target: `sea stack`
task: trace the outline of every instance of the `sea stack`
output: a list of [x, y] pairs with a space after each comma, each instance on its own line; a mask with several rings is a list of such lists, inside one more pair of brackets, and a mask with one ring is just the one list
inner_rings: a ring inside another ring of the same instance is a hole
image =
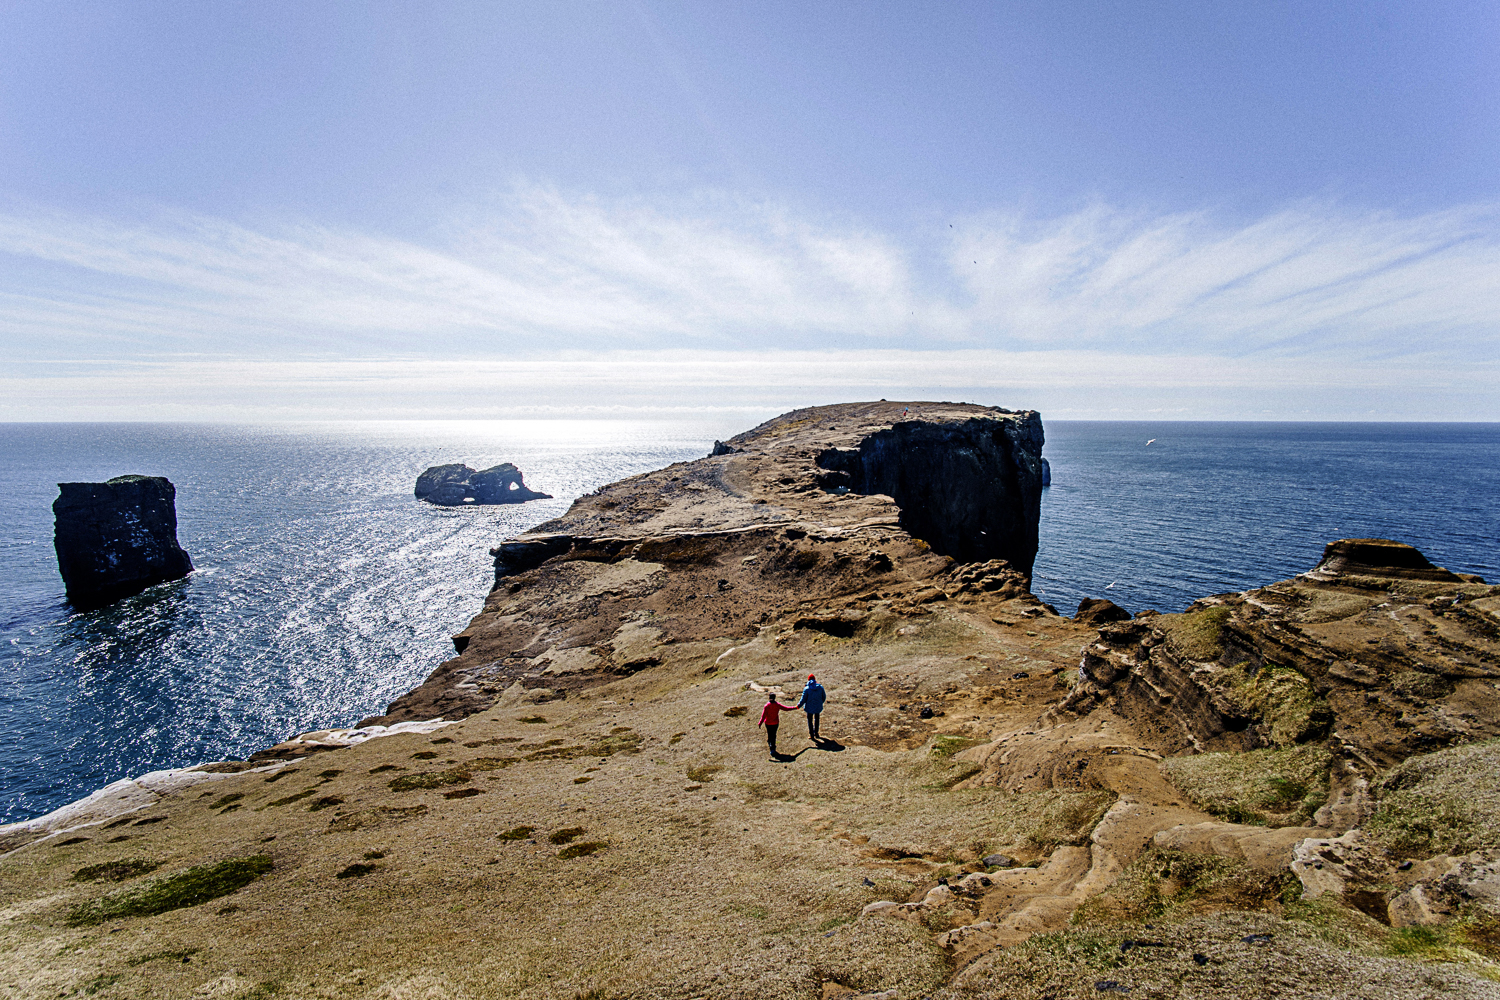
[[477, 472], [464, 464], [451, 464], [431, 467], [418, 477], [414, 492], [416, 498], [439, 506], [463, 506], [517, 503], [538, 499], [552, 499], [551, 495], [530, 490], [525, 486], [522, 472], [510, 462]]
[[55, 519], [55, 548], [69, 603], [80, 608], [98, 608], [139, 592], [155, 584], [184, 577], [193, 569], [190, 557], [180, 546], [176, 537], [175, 486], [165, 477], [126, 475], [101, 483], [59, 483], [60, 495], [53, 504]]

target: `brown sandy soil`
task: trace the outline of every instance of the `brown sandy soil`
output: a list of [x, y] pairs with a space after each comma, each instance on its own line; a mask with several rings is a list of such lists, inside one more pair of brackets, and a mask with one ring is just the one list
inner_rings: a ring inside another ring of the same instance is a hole
[[[1482, 863], [1454, 864], [1494, 845], [1486, 797], [1452, 806], [1457, 771], [1500, 803], [1500, 768], [1487, 746], [1495, 589], [1451, 579], [1355, 584], [1347, 572], [1221, 598], [1188, 614], [1093, 625], [1057, 616], [1026, 591], [1026, 531], [959, 563], [910, 530], [917, 505], [951, 519], [1028, 517], [1028, 416], [945, 404], [912, 404], [921, 433], [1019, 442], [992, 479], [954, 477], [962, 495], [860, 495], [826, 479], [829, 446], [847, 452], [900, 423], [901, 402], [795, 412], [728, 443], [742, 450], [632, 479], [580, 500], [568, 516], [498, 550], [499, 583], [458, 643], [463, 649], [375, 724], [445, 715], [450, 724], [310, 754], [308, 741], [286, 743], [250, 761], [133, 786], [70, 817], [0, 831], [0, 997], [462, 998], [925, 997], [1239, 996], [1500, 997]], [[810, 672], [829, 689], [821, 746], [809, 741], [801, 714], [786, 714], [775, 761], [755, 723], [767, 689], [795, 697]], [[150, 914], [188, 869], [250, 857], [244, 885]], [[1470, 673], [1435, 684], [1405, 677], [1430, 648], [1461, 659]], [[1404, 827], [1385, 805], [1427, 795], [1449, 826]], [[1386, 598], [1419, 585], [1438, 590], [1393, 606]], [[1391, 710], [1412, 726], [1381, 728]]]

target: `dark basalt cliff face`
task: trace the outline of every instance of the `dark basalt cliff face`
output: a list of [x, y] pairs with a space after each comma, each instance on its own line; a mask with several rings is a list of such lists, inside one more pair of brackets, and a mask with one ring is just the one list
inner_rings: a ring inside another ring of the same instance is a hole
[[[878, 593], [904, 604], [941, 597], [973, 602], [1036, 600], [1029, 593], [1029, 573], [1036, 553], [1040, 505], [1042, 428], [1038, 414], [962, 404], [909, 404], [874, 402], [795, 410], [724, 442], [716, 442], [713, 455], [615, 483], [577, 501], [568, 514], [493, 549], [497, 582], [484, 611], [453, 639], [459, 656], [443, 664], [422, 687], [393, 703], [380, 721], [459, 716], [483, 709], [514, 684], [555, 697], [642, 668], [612, 636], [644, 614], [662, 641], [694, 641], [716, 636], [745, 637], [799, 602], [825, 602]], [[598, 574], [619, 578], [618, 585], [587, 582]]]
[[159, 583], [184, 577], [193, 569], [189, 555], [180, 546], [176, 537], [175, 486], [163, 477], [129, 475], [98, 483], [60, 483], [60, 495], [53, 505], [55, 517], [55, 549], [69, 602], [80, 608], [98, 608]]
[[1043, 468], [1041, 457], [1043, 431], [1039, 415], [1030, 413], [1005, 422], [983, 417], [959, 421], [905, 421], [865, 437], [856, 449], [828, 449], [818, 455], [817, 465], [831, 471], [820, 480], [826, 489], [846, 488], [855, 493], [889, 495], [901, 509], [900, 527], [961, 563], [1003, 559], [1029, 577], [1037, 550]]
[[414, 491], [416, 499], [440, 506], [459, 506], [519, 503], [537, 499], [551, 499], [551, 495], [530, 490], [524, 484], [523, 475], [517, 467], [509, 462], [478, 472], [464, 464], [453, 464], [431, 467], [419, 476]]

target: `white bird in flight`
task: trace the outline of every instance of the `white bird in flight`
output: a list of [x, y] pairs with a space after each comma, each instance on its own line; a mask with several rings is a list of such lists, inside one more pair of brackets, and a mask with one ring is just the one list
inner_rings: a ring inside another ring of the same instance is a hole
[[1146, 442], [1146, 446], [1149, 446], [1154, 443], [1157, 439], [1153, 438], [1151, 439], [1150, 439]]
[[1113, 581], [1108, 585], [1103, 589], [1112, 589], [1115, 585], [1117, 581]]

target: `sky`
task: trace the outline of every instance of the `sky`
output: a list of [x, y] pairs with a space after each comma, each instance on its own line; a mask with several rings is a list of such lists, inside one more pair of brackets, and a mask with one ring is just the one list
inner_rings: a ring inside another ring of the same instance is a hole
[[760, 417], [802, 405], [866, 398], [970, 400], [1076, 419], [1500, 420], [1500, 5], [1475, 2], [1012, 3], [620, 2], [13, 2], [0, 0], [0, 420], [190, 420], [719, 414]]

